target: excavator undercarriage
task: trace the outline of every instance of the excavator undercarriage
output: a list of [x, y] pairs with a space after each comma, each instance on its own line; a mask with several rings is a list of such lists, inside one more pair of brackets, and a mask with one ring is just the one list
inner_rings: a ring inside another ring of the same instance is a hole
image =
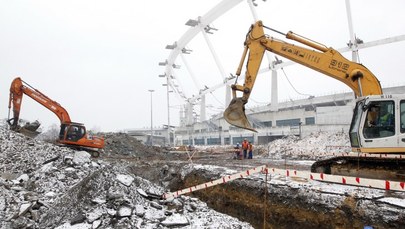
[[380, 179], [396, 181], [405, 181], [405, 155], [397, 155], [389, 158], [385, 157], [368, 157], [346, 156], [341, 156], [335, 157], [328, 159], [316, 161], [311, 167], [311, 172], [346, 176], [350, 176], [374, 179]]

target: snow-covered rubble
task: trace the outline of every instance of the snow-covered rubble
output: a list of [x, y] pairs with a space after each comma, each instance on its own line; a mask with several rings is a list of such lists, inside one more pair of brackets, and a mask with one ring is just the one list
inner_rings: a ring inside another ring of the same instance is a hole
[[340, 153], [349, 152], [351, 149], [349, 140], [348, 133], [342, 132], [317, 132], [309, 135], [300, 139], [299, 137], [291, 135], [284, 138], [275, 140], [270, 143], [265, 147], [265, 153], [260, 154], [259, 157], [263, 157], [275, 159], [282, 159], [286, 157], [290, 159], [294, 159], [317, 160], [322, 158], [329, 157], [333, 153]]
[[131, 174], [127, 168], [125, 162], [108, 162], [91, 159], [87, 152], [74, 150], [31, 139], [10, 131], [0, 125], [0, 228], [144, 228], [179, 228], [183, 227], [192, 228], [252, 228], [249, 224], [210, 209], [206, 204], [195, 198], [183, 197], [168, 201], [144, 197], [141, 193], [141, 189], [151, 193], [160, 194], [164, 192], [163, 188], [144, 179]]

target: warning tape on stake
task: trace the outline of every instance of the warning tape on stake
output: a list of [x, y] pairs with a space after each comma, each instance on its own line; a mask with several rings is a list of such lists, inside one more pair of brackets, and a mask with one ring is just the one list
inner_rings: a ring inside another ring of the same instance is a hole
[[357, 177], [347, 176], [333, 175], [321, 173], [312, 173], [307, 171], [291, 170], [285, 170], [281, 169], [269, 168], [268, 171], [269, 174], [275, 174], [288, 177], [298, 177], [310, 180], [315, 180], [320, 181], [340, 184], [345, 185], [350, 185], [363, 187], [380, 189], [396, 191], [405, 191], [405, 182], [394, 181], [373, 179]]
[[173, 192], [166, 193], [162, 195], [162, 199], [176, 198], [179, 196], [218, 185], [226, 183], [233, 180], [243, 178], [260, 172], [275, 175], [279, 175], [287, 177], [296, 177], [303, 178], [309, 180], [315, 180], [325, 182], [364, 187], [396, 191], [400, 191], [405, 192], [405, 182], [372, 179], [356, 177], [346, 176], [333, 175], [321, 173], [312, 173], [308, 171], [290, 170], [286, 170], [273, 168], [269, 168], [265, 165], [263, 165], [258, 167], [234, 174], [225, 176], [219, 179], [197, 185]]
[[190, 193], [198, 190], [205, 189], [209, 187], [215, 186], [219, 184], [223, 184], [233, 180], [246, 177], [250, 175], [265, 171], [266, 167], [267, 166], [263, 165], [258, 167], [241, 172], [236, 174], [230, 175], [225, 176], [219, 179], [208, 182], [198, 185], [187, 188], [173, 192], [163, 194], [162, 198], [166, 199], [171, 198], [175, 198], [181, 195]]

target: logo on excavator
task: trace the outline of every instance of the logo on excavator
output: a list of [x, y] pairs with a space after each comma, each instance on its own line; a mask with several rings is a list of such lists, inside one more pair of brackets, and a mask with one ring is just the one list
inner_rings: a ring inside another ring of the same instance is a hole
[[47, 100], [46, 100], [40, 96], [36, 94], [35, 95], [34, 93], [30, 95], [36, 98], [42, 102], [45, 103], [47, 103]]
[[309, 54], [307, 53], [289, 46], [282, 46], [281, 49], [283, 51], [294, 55], [298, 57], [303, 58], [315, 63], [319, 63], [320, 59], [320, 57], [312, 54]]
[[345, 63], [341, 61], [338, 61], [334, 59], [332, 59], [330, 63], [329, 68], [336, 70], [340, 72], [346, 73], [350, 66], [348, 63]]

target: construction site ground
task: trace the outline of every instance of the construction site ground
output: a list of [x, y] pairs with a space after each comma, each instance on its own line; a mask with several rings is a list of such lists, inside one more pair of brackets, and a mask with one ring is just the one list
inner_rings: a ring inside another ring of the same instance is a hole
[[[288, 178], [279, 176], [267, 177], [263, 174], [240, 179], [221, 185], [194, 192], [191, 195], [200, 199], [216, 210], [250, 223], [254, 228], [309, 228], [363, 228], [368, 225], [377, 228], [405, 228], [405, 197], [404, 193], [324, 183], [296, 178]], [[266, 165], [271, 168], [275, 168], [299, 170], [309, 170], [314, 160], [303, 160], [305, 156], [297, 157], [286, 151], [270, 152], [274, 148], [278, 148], [273, 145], [255, 147], [255, 158], [239, 160], [234, 159], [234, 151], [231, 146], [196, 147], [192, 150], [177, 151], [173, 150], [159, 149], [159, 153], [134, 158], [117, 155], [104, 158], [104, 160], [118, 160], [130, 162], [132, 171], [136, 174], [165, 187], [167, 190], [174, 191], [193, 186], [262, 165]], [[394, 202], [389, 202], [390, 198], [397, 198]], [[286, 139], [285, 144], [292, 145]]]
[[[85, 225], [80, 228], [305, 228], [364, 228], [368, 226], [375, 228], [405, 228], [405, 193], [327, 183], [297, 178], [269, 175], [259, 173], [202, 190], [171, 200], [145, 200], [141, 196], [142, 190], [160, 195], [214, 180], [262, 165], [285, 169], [308, 170], [314, 159], [300, 153], [293, 155], [291, 149], [298, 139], [285, 139], [266, 146], [255, 146], [254, 159], [234, 160], [232, 146], [198, 147], [191, 151], [178, 151], [166, 148], [146, 146], [129, 135], [121, 133], [113, 133], [105, 134], [106, 144], [104, 151], [99, 158], [92, 158], [85, 162], [76, 161], [76, 156], [80, 152], [55, 146], [12, 133], [2, 127], [0, 138], [2, 142], [0, 161], [2, 165], [0, 183], [1, 194], [0, 201], [2, 228], [79, 228], [75, 225]], [[308, 140], [312, 145], [317, 141], [313, 137]], [[332, 137], [327, 137], [336, 143]]]

